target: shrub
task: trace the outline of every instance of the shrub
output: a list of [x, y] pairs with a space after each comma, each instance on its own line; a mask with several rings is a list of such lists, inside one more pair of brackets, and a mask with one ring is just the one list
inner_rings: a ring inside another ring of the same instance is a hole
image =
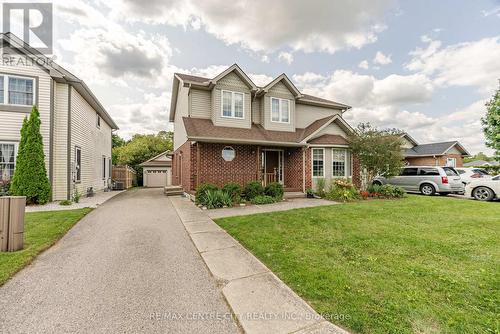
[[373, 184], [373, 183], [368, 186], [367, 190], [370, 194], [379, 193], [379, 191], [381, 187], [381, 185], [377, 184]]
[[225, 193], [229, 194], [232, 199], [233, 203], [239, 203], [241, 200], [242, 187], [237, 183], [231, 182], [226, 184], [225, 184], [222, 189]]
[[266, 195], [259, 195], [252, 198], [251, 203], [254, 204], [271, 204], [276, 202], [276, 199], [273, 197]]
[[314, 191], [312, 188], [308, 188], [307, 190], [306, 188], [306, 193], [307, 197], [311, 198], [314, 197], [315, 192]]
[[219, 189], [212, 190], [208, 189], [204, 194], [204, 198], [205, 202], [201, 203], [209, 209], [211, 209], [220, 208], [225, 206], [230, 207], [233, 205], [233, 201], [231, 195]]
[[197, 187], [195, 195], [195, 203], [205, 205], [206, 201], [206, 193], [209, 191], [214, 191], [219, 189], [216, 185], [208, 183], [204, 183]]
[[79, 203], [80, 199], [82, 195], [79, 192], [77, 188], [76, 187], [73, 195], [72, 198], [75, 203]]
[[326, 182], [324, 178], [320, 178], [316, 180], [316, 194], [320, 197], [325, 197], [326, 189]]
[[72, 201], [70, 200], [63, 200], [59, 202], [59, 205], [63, 206], [67, 206], [72, 204]]
[[387, 184], [379, 187], [378, 192], [382, 197], [389, 198], [400, 198], [404, 197], [405, 193], [404, 189], [400, 187], [392, 185]]
[[355, 186], [354, 186], [350, 180], [346, 179], [335, 179], [331, 184], [328, 191], [325, 196], [327, 199], [332, 200], [345, 202], [354, 200], [359, 198], [359, 193]]
[[265, 195], [273, 197], [277, 201], [281, 201], [283, 198], [284, 192], [283, 185], [277, 182], [272, 182], [265, 187]]
[[10, 181], [0, 181], [0, 197], [3, 196], [9, 196], [10, 194], [10, 190], [9, 192], [10, 186]]
[[29, 119], [25, 117], [21, 130], [21, 138], [16, 159], [16, 166], [15, 170], [10, 188], [10, 192], [14, 195], [19, 196], [26, 196], [26, 200], [28, 204], [44, 204], [49, 201], [51, 192], [51, 186], [48, 179], [45, 164], [42, 136], [40, 132], [40, 116], [36, 106], [33, 106]]
[[244, 193], [246, 199], [251, 200], [257, 196], [261, 196], [264, 195], [264, 189], [260, 181], [254, 181], [250, 182], [245, 186]]

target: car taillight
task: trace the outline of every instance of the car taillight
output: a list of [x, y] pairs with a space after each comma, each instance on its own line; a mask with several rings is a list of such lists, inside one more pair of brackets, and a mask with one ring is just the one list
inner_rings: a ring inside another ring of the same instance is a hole
[[471, 178], [480, 178], [483, 176], [479, 173], [475, 173], [471, 175]]
[[448, 184], [448, 180], [447, 176], [443, 176], [441, 177], [442, 183], [443, 184]]

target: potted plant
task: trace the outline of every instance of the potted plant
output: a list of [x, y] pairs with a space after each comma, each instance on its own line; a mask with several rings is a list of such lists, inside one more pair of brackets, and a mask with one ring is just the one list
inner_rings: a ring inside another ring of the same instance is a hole
[[306, 190], [306, 194], [307, 198], [314, 198], [314, 190], [311, 188], [309, 188]]

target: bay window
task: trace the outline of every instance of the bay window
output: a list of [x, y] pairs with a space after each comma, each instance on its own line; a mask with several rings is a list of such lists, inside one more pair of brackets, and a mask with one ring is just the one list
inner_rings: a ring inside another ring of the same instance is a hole
[[313, 148], [312, 151], [312, 169], [313, 177], [324, 177], [324, 149], [322, 148]]
[[347, 151], [344, 149], [332, 149], [332, 176], [335, 177], [346, 177], [347, 175], [346, 171], [347, 159]]
[[222, 117], [233, 118], [240, 118], [240, 119], [244, 118], [244, 94], [242, 93], [223, 90], [222, 93]]
[[271, 97], [271, 121], [274, 122], [289, 123], [290, 121], [290, 100]]
[[10, 181], [14, 173], [15, 167], [16, 148], [16, 144], [12, 143], [4, 142], [0, 142], [0, 181]]
[[22, 77], [4, 74], [0, 76], [0, 104], [16, 105], [25, 106], [33, 106], [35, 99], [35, 78]]

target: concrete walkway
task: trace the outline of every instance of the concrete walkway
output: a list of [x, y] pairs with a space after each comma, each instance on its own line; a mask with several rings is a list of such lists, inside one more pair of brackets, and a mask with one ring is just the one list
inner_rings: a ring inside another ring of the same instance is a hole
[[169, 199], [162, 195], [162, 189], [135, 189], [114, 197], [89, 214], [72, 229], [56, 244], [0, 288], [0, 328], [2, 333], [236, 333], [241, 331], [231, 317], [231, 312], [218, 287], [188, 235]]
[[339, 204], [339, 203], [327, 200], [321, 199], [294, 198], [272, 204], [260, 205], [249, 205], [242, 207], [223, 208], [221, 209], [207, 210], [206, 213], [209, 217], [213, 219], [234, 216], [247, 215], [270, 212], [283, 211], [300, 208], [304, 208], [322, 206]]
[[26, 207], [26, 212], [54, 211], [65, 210], [69, 210], [83, 208], [96, 208], [100, 205], [106, 202], [106, 201], [123, 192], [124, 191], [113, 191], [107, 192], [101, 191], [96, 193], [93, 197], [86, 197], [82, 196], [79, 203], [73, 203], [70, 205], [60, 205], [58, 201], [50, 202], [46, 204], [42, 205], [30, 205]]
[[210, 271], [220, 283], [224, 295], [242, 327], [245, 332], [251, 334], [284, 334], [289, 333], [318, 334], [322, 333], [339, 334], [349, 334], [344, 330], [328, 322], [287, 286], [262, 263], [208, 217], [206, 212], [195, 206], [190, 200], [180, 197], [173, 197], [171, 201], [195, 245]]

